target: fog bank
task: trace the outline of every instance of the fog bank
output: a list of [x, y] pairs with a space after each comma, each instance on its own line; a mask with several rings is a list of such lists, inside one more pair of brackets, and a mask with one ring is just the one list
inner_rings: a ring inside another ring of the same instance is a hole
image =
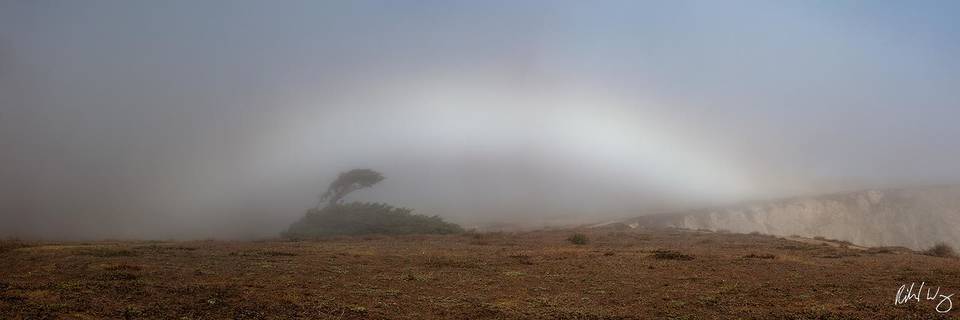
[[590, 222], [684, 208], [855, 189], [957, 183], [960, 178], [960, 114], [958, 21], [949, 15], [958, 6], [950, 3], [712, 2], [462, 2], [247, 2], [9, 1], [0, 4], [0, 236], [54, 239], [139, 238], [244, 238], [273, 236], [302, 214], [340, 170], [372, 167], [388, 177], [383, 183], [348, 199], [387, 202], [470, 226], [503, 223], [537, 226]]

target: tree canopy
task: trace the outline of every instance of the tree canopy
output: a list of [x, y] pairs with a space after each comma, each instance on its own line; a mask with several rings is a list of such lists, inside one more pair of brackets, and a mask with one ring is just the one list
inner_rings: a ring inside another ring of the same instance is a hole
[[326, 201], [328, 206], [336, 205], [343, 198], [348, 194], [354, 191], [373, 186], [386, 178], [380, 173], [370, 169], [354, 169], [352, 170], [340, 173], [336, 180], [330, 184], [326, 192], [320, 196], [320, 201], [318, 208]]

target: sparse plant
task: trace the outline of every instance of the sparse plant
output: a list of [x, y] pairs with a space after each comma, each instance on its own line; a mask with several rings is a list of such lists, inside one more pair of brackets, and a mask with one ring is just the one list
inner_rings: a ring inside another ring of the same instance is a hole
[[115, 265], [111, 265], [103, 269], [110, 271], [123, 271], [132, 272], [139, 271], [143, 268], [141, 267], [136, 265], [124, 264], [119, 264]]
[[795, 244], [786, 244], [784, 245], [778, 246], [777, 249], [786, 250], [809, 250], [815, 248], [815, 247], [809, 245]]
[[425, 281], [433, 279], [432, 272], [419, 273], [412, 270], [408, 270], [408, 271], [400, 275], [400, 280], [407, 281]]
[[575, 233], [567, 238], [567, 242], [568, 241], [573, 244], [578, 245], [586, 245], [589, 241], [588, 237], [584, 234], [580, 233]]
[[923, 254], [931, 256], [941, 257], [948, 258], [956, 258], [957, 254], [954, 248], [946, 243], [941, 242], [936, 244], [932, 247], [924, 251], [923, 250]]
[[706, 296], [702, 296], [698, 297], [698, 300], [703, 304], [707, 306], [715, 306], [720, 303], [720, 299], [718, 296], [712, 295], [704, 295]]
[[775, 255], [771, 254], [756, 254], [752, 253], [747, 255], [743, 256], [743, 258], [748, 259], [775, 259], [776, 257]]
[[861, 255], [850, 250], [831, 250], [817, 257], [823, 258], [836, 259], [848, 257], [857, 257]]
[[432, 268], [443, 269], [449, 268], [470, 269], [479, 268], [483, 266], [482, 262], [472, 257], [445, 256], [430, 257], [425, 263], [428, 266]]
[[123, 318], [127, 319], [131, 319], [142, 318], [143, 316], [143, 310], [136, 306], [128, 305], [123, 308], [122, 312]]
[[267, 250], [269, 251], [265, 251], [259, 252], [260, 255], [277, 257], [278, 256], [298, 256], [298, 254], [290, 252], [281, 251], [277, 251]]
[[123, 248], [97, 247], [93, 247], [80, 251], [79, 254], [92, 256], [99, 257], [130, 257], [138, 255], [136, 252]]
[[350, 309], [350, 311], [357, 313], [361, 313], [362, 314], [367, 312], [367, 310], [365, 307], [361, 306], [351, 306]]
[[130, 272], [120, 271], [111, 271], [101, 274], [98, 278], [99, 280], [108, 281], [130, 281], [138, 279], [138, 275], [134, 273]]
[[662, 260], [693, 260], [695, 257], [675, 251], [669, 250], [655, 250], [653, 255], [655, 259]]
[[889, 247], [874, 247], [876, 248], [871, 248], [867, 250], [867, 253], [874, 254], [887, 254], [894, 253], [893, 249]]
[[17, 249], [32, 246], [16, 238], [8, 238], [0, 240], [0, 253]]

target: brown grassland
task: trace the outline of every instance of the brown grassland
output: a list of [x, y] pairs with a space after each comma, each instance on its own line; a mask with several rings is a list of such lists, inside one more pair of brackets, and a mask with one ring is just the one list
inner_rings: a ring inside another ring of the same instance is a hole
[[[440, 236], [378, 236], [333, 238], [313, 241], [270, 241], [242, 242], [220, 241], [160, 242], [26, 243], [8, 240], [0, 245], [0, 319], [434, 319], [713, 319], [717, 318], [780, 319], [925, 319], [960, 316], [960, 306], [946, 315], [937, 314], [934, 300], [893, 305], [899, 285], [915, 282], [942, 287], [941, 295], [960, 291], [960, 259], [929, 256], [901, 248], [860, 248], [833, 241], [808, 239], [799, 241], [768, 236], [679, 230], [627, 230], [610, 228], [586, 230], [557, 230], [514, 233], [474, 233]], [[577, 246], [566, 239], [578, 231], [590, 240]]]

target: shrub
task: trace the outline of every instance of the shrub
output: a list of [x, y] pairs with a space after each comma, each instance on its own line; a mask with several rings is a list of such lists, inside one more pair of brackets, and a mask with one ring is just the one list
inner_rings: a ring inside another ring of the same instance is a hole
[[926, 250], [922, 253], [931, 256], [951, 258], [956, 258], [957, 254], [953, 247], [945, 243], [941, 242]]
[[666, 250], [654, 250], [654, 258], [660, 260], [691, 260], [695, 259], [691, 256], [676, 251]]
[[10, 251], [21, 248], [29, 247], [32, 246], [18, 239], [14, 238], [8, 238], [10, 239], [0, 240], [0, 253], [7, 252], [5, 251]]
[[305, 216], [290, 226], [283, 236], [287, 238], [312, 238], [325, 236], [346, 235], [382, 234], [396, 235], [401, 234], [445, 234], [460, 233], [464, 230], [458, 225], [443, 221], [440, 217], [412, 214], [410, 209], [393, 207], [387, 204], [354, 202], [348, 204], [328, 206], [322, 209], [310, 209]]
[[777, 249], [786, 250], [811, 250], [817, 248], [813, 246], [805, 244], [787, 244], [779, 246], [778, 245]]
[[871, 248], [867, 250], [867, 253], [874, 254], [887, 254], [894, 253], [893, 249], [889, 247], [874, 247], [876, 248]]
[[575, 233], [567, 238], [567, 241], [571, 242], [572, 244], [579, 245], [583, 245], [588, 244], [589, 240], [587, 236], [581, 233]]
[[425, 263], [428, 267], [441, 269], [446, 268], [452, 268], [469, 269], [482, 267], [482, 262], [473, 257], [440, 256], [428, 258]]
[[86, 248], [78, 253], [82, 255], [87, 255], [97, 257], [132, 257], [137, 255], [137, 253], [133, 251], [126, 249], [122, 248], [100, 247], [95, 247], [91, 248]]

